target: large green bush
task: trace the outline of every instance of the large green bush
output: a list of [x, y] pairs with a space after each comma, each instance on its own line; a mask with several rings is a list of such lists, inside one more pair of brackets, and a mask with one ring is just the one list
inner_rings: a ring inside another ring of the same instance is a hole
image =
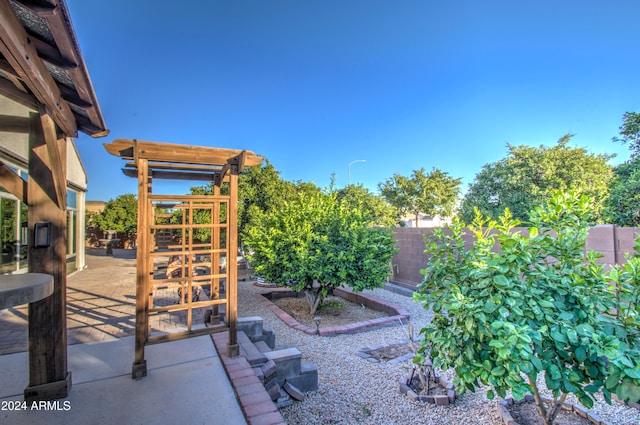
[[[508, 211], [497, 221], [485, 219], [477, 211], [475, 220], [467, 228], [476, 239], [468, 250], [463, 240], [466, 225], [456, 220], [448, 230], [439, 229], [427, 241], [426, 253], [431, 255], [425, 272], [425, 279], [414, 297], [435, 314], [432, 322], [421, 331], [424, 335], [422, 352], [430, 351], [435, 366], [444, 369], [454, 368], [457, 376], [455, 382], [459, 391], [473, 390], [483, 384], [493, 387], [486, 395], [505, 397], [508, 391], [518, 400], [531, 391], [545, 424], [552, 424], [567, 394], [575, 394], [583, 405], [592, 407], [595, 393], [601, 392], [609, 403], [613, 392], [623, 400], [639, 400], [640, 358], [638, 331], [638, 259], [630, 258], [624, 270], [615, 270], [611, 275], [596, 263], [598, 255], [592, 251], [585, 254], [585, 242], [593, 204], [587, 198], [558, 192], [545, 206], [536, 208], [531, 215], [531, 226], [526, 236], [512, 229], [519, 224]], [[540, 400], [539, 376], [543, 376], [547, 389], [552, 392], [555, 402], [547, 407]], [[625, 289], [616, 292], [611, 281]]]
[[249, 252], [249, 260], [256, 273], [269, 281], [290, 287], [294, 291], [306, 293], [314, 314], [323, 298], [331, 294], [335, 288], [345, 285], [357, 291], [380, 287], [389, 275], [391, 258], [395, 250], [395, 241], [388, 229], [371, 227], [370, 217], [344, 203], [338, 201], [335, 192], [327, 194], [319, 191], [299, 191], [293, 199], [283, 202], [280, 208], [261, 213], [257, 211], [244, 235], [244, 242]]

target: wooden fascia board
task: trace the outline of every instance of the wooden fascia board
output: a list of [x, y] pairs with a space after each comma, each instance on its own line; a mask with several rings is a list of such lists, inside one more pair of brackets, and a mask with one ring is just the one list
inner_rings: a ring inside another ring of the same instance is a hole
[[64, 100], [56, 83], [39, 56], [35, 48], [30, 41], [24, 28], [15, 14], [8, 0], [0, 0], [0, 51], [5, 57], [18, 76], [34, 94], [39, 101], [47, 106], [57, 124], [67, 136], [77, 137], [77, 124], [74, 116], [70, 108]]
[[24, 180], [9, 167], [0, 160], [0, 180], [2, 187], [11, 193], [19, 200], [28, 205], [28, 183]]

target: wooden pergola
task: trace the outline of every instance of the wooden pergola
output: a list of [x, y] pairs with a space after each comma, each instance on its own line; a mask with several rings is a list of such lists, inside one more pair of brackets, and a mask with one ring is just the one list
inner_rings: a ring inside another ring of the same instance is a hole
[[[123, 170], [125, 174], [138, 179], [138, 213], [135, 356], [131, 376], [136, 379], [146, 376], [147, 370], [144, 349], [146, 345], [225, 331], [230, 332], [227, 353], [231, 358], [240, 354], [237, 339], [237, 263], [238, 241], [237, 235], [238, 177], [244, 167], [259, 165], [262, 158], [249, 151], [119, 139], [104, 145], [109, 153], [128, 160]], [[156, 194], [152, 192], [153, 179], [207, 181], [212, 183], [212, 193], [205, 195], [178, 195]], [[168, 315], [186, 314], [186, 327], [173, 333], [153, 332], [152, 321]], [[208, 308], [212, 313], [208, 323], [194, 323], [194, 311]], [[207, 300], [192, 299], [191, 293], [196, 289], [208, 288]], [[175, 275], [162, 272], [170, 263], [179, 265]], [[160, 245], [158, 235], [167, 233], [171, 235], [168, 245]], [[180, 294], [177, 300], [167, 302], [167, 294]], [[225, 320], [220, 320], [219, 307], [225, 307]], [[221, 286], [225, 286], [225, 298], [221, 297]]]

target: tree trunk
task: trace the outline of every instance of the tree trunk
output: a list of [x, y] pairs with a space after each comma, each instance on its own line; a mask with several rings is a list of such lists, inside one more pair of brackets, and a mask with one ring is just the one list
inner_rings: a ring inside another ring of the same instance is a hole
[[536, 381], [529, 376], [528, 375], [529, 382], [533, 390], [535, 403], [539, 414], [543, 421], [544, 425], [551, 425], [547, 421], [547, 412], [541, 399], [539, 391], [536, 384]]
[[546, 410], [545, 408], [535, 381], [530, 377], [528, 377], [529, 381], [534, 393], [534, 398], [536, 406], [544, 425], [553, 425], [562, 405], [566, 398], [567, 394], [562, 394], [559, 399], [554, 399], [553, 405], [549, 406], [549, 410]]
[[320, 292], [321, 288], [319, 288], [317, 292], [315, 292], [311, 289], [306, 289], [305, 294], [309, 303], [310, 307], [310, 311], [312, 315], [316, 314], [316, 312], [323, 298]]

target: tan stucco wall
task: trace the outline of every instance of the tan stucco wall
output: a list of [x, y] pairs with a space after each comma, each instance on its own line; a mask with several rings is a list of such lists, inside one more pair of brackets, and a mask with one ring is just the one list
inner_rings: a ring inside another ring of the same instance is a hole
[[[19, 157], [22, 161], [26, 163], [28, 159], [28, 134], [24, 133], [23, 134], [0, 131], [0, 145], [3, 149], [8, 151]], [[28, 118], [31, 111], [31, 109], [7, 98], [0, 96], [0, 115]]]

